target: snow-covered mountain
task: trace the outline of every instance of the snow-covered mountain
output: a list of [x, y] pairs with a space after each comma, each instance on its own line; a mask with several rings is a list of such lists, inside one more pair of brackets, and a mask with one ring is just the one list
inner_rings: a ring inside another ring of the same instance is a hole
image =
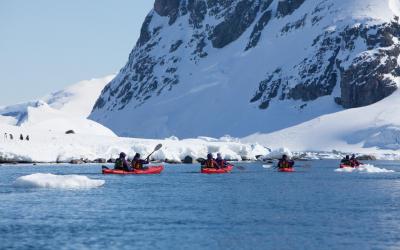
[[258, 143], [266, 145], [274, 145], [274, 147], [288, 147], [293, 150], [298, 151], [324, 151], [341, 150], [347, 152], [356, 152], [369, 154], [374, 153], [385, 153], [389, 154], [396, 153], [400, 148], [400, 91], [396, 91], [393, 95], [379, 102], [369, 106], [351, 109], [335, 113], [324, 115], [296, 126], [288, 128], [268, 134], [261, 134], [257, 133], [242, 139], [243, 142], [250, 143]]
[[96, 100], [107, 83], [112, 80], [114, 76], [113, 75], [102, 78], [79, 82], [61, 91], [56, 92], [45, 97], [39, 100], [0, 108], [0, 125], [8, 125], [7, 129], [2, 127], [4, 131], [10, 133], [18, 131], [22, 128], [27, 131], [41, 130], [64, 133], [68, 130], [73, 130], [77, 133], [82, 134], [102, 135], [109, 136], [116, 136], [113, 132], [102, 125], [87, 119]]
[[219, 136], [226, 134], [245, 136], [256, 132], [269, 133], [300, 124], [320, 116], [352, 108], [373, 104], [391, 95], [399, 87], [400, 23], [400, 0], [180, 0], [156, 0], [154, 8], [145, 19], [139, 40], [130, 55], [127, 63], [113, 81], [106, 86], [98, 100], [90, 117], [110, 128], [119, 135], [123, 135], [158, 138], [172, 135], [191, 137], [200, 135]]

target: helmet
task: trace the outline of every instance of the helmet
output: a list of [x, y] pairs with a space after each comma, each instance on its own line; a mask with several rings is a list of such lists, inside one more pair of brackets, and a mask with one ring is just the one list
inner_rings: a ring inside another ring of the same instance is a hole
[[126, 156], [127, 155], [123, 152], [121, 152], [120, 155], [121, 158], [125, 158]]
[[140, 158], [141, 155], [138, 153], [136, 153], [134, 157], [135, 158]]
[[288, 158], [286, 154], [284, 154], [283, 156], [282, 154], [282, 159], [287, 159]]
[[207, 154], [207, 159], [212, 159], [213, 157], [211, 153]]

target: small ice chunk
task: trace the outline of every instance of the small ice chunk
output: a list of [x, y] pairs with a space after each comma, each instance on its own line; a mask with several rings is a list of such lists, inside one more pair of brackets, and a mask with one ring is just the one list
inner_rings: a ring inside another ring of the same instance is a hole
[[38, 188], [49, 188], [68, 189], [89, 188], [93, 188], [102, 186], [106, 182], [103, 180], [94, 180], [89, 178], [85, 176], [77, 175], [57, 175], [46, 173], [47, 174], [41, 173], [37, 173], [29, 175], [23, 176], [16, 179], [15, 184], [17, 186], [23, 187]]

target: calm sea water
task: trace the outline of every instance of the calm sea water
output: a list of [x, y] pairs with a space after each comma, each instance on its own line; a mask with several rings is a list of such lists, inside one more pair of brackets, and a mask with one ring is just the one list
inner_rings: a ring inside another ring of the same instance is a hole
[[[400, 173], [334, 173], [337, 163], [333, 161], [311, 161], [311, 167], [300, 167], [296, 173], [279, 173], [271, 169], [263, 169], [261, 164], [242, 164], [247, 170], [238, 170], [226, 175], [203, 175], [198, 173], [199, 167], [195, 165], [168, 165], [160, 176], [102, 176], [100, 166], [0, 166], [0, 249], [400, 249]], [[14, 187], [13, 183], [17, 177], [34, 173], [75, 174], [106, 180], [104, 187], [82, 190], [62, 190]], [[373, 162], [375, 166], [400, 171], [400, 162]]]

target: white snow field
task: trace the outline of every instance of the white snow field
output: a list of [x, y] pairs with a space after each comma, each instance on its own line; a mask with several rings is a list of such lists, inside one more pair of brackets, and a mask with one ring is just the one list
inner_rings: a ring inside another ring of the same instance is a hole
[[399, 155], [400, 143], [400, 91], [396, 91], [393, 95], [379, 102], [369, 106], [345, 110], [338, 112], [322, 116], [292, 127], [275, 132], [263, 134], [257, 133], [241, 139], [243, 143], [258, 143], [265, 146], [282, 147], [287, 147], [294, 151], [325, 151], [340, 150], [346, 152], [371, 153], [380, 156], [387, 154]]
[[[153, 155], [154, 160], [168, 160], [180, 163], [187, 155], [193, 158], [205, 158], [208, 152], [215, 153], [220, 152], [225, 158], [235, 160], [250, 159], [255, 160], [257, 155], [265, 155], [269, 150], [259, 145], [245, 144], [234, 138], [224, 137], [217, 139], [206, 137], [201, 137], [194, 139], [180, 140], [176, 137], [172, 137], [162, 140], [152, 140], [117, 137], [112, 131], [97, 123], [86, 118], [90, 112], [102, 88], [111, 80], [113, 76], [80, 82], [62, 91], [57, 92], [37, 101], [0, 108], [0, 117], [0, 160], [16, 162], [68, 162], [75, 159], [83, 159], [94, 160], [99, 158], [108, 159], [117, 157], [120, 152], [125, 152], [131, 157], [137, 152], [143, 155], [149, 154], [157, 144], [162, 143], [164, 147]], [[68, 130], [74, 130], [76, 134], [64, 134]], [[25, 140], [27, 135], [31, 136], [30, 141]], [[10, 139], [9, 134], [13, 134], [14, 140]], [[24, 140], [18, 139], [22, 133]], [[6, 138], [4, 133], [8, 134]], [[121, 122], [125, 122], [122, 118]]]
[[106, 182], [103, 180], [97, 180], [91, 179], [85, 176], [77, 175], [59, 175], [40, 173], [39, 173], [18, 177], [15, 182], [15, 185], [20, 187], [37, 188], [46, 188], [69, 189], [92, 188], [103, 186]]
[[[50, 132], [59, 132], [64, 133], [68, 130], [73, 130], [77, 133], [82, 134], [91, 134], [98, 135], [115, 136], [115, 134], [109, 129], [100, 124], [86, 118], [90, 113], [97, 98], [104, 87], [115, 76], [111, 75], [103, 78], [94, 79], [77, 83], [61, 91], [56, 92], [39, 100], [0, 108], [0, 124], [6, 124], [19, 127], [25, 131], [38, 131], [42, 129], [43, 133]], [[7, 132], [7, 130], [2, 129], [1, 131]]]

